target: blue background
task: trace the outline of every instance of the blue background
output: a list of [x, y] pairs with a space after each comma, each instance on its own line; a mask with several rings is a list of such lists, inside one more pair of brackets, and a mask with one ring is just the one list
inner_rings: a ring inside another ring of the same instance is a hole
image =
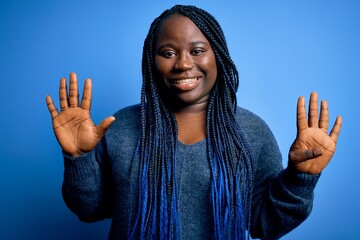
[[92, 116], [96, 123], [125, 106], [139, 102], [141, 82], [141, 61], [142, 45], [151, 21], [163, 11], [176, 3], [195, 4], [211, 12], [223, 27], [233, 59], [238, 67], [241, 80], [238, 95], [239, 105], [252, 110], [267, 122], [275, 134], [286, 162], [287, 152], [295, 136], [295, 109], [298, 96], [305, 95], [307, 100], [310, 92], [317, 91], [322, 99], [328, 99], [332, 124], [338, 114], [343, 116], [344, 122], [335, 157], [323, 173], [316, 189], [313, 212], [306, 222], [282, 239], [360, 239], [360, 174], [359, 145], [356, 139], [359, 135], [358, 123], [360, 116], [359, 98], [360, 82], [360, 1], [333, 0], [321, 1], [229, 1], [204, 0], [200, 1], [98, 1], [0, 0], [0, 78], [1, 84], [0, 109], [0, 239], [106, 239], [110, 221], [89, 224], [81, 223], [66, 207], [62, 200], [61, 193], [63, 166], [61, 151], [53, 134], [50, 117], [45, 102], [45, 96], [50, 94], [58, 104], [58, 82], [61, 77], [67, 77], [71, 71], [77, 72], [81, 86], [86, 77], [92, 78], [94, 86]]

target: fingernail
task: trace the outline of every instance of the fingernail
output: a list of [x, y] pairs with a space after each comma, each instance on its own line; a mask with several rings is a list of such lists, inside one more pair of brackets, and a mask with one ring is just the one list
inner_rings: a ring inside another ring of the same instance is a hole
[[315, 149], [314, 152], [315, 156], [319, 156], [323, 154], [323, 150], [321, 149]]

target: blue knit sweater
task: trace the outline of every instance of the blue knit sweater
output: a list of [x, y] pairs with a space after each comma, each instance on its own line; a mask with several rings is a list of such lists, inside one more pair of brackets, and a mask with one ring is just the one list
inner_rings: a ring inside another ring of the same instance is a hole
[[[111, 126], [101, 141], [94, 150], [81, 156], [73, 158], [64, 154], [65, 170], [63, 188], [63, 197], [68, 207], [83, 221], [92, 222], [112, 217], [112, 222], [109, 239], [126, 239], [130, 210], [134, 203], [130, 199], [137, 199], [138, 187], [136, 174], [139, 167], [137, 159], [133, 158], [140, 132], [140, 106], [136, 105], [118, 111], [115, 115], [116, 120]], [[253, 238], [270, 239], [278, 239], [299, 225], [311, 213], [313, 198], [313, 192], [319, 175], [311, 175], [292, 172], [288, 169], [283, 169], [281, 155], [275, 139], [265, 122], [254, 114], [238, 106], [236, 119], [252, 151], [254, 171], [254, 186], [252, 204], [252, 220], [250, 232]], [[182, 239], [211, 239], [212, 228], [212, 210], [210, 200], [210, 171], [206, 149], [206, 139], [192, 145], [186, 145], [179, 142], [177, 151], [176, 174], [178, 185], [178, 199]]]

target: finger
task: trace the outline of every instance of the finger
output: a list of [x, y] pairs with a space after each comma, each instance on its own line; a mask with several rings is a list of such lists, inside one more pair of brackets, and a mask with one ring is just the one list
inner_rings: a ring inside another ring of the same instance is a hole
[[337, 142], [338, 136], [339, 136], [342, 124], [342, 117], [340, 116], [339, 115], [336, 119], [335, 123], [330, 133], [330, 136], [335, 143]]
[[297, 162], [301, 162], [315, 158], [320, 156], [323, 154], [323, 150], [321, 149], [307, 149], [305, 150], [299, 150], [291, 151], [289, 154], [290, 161], [291, 160]]
[[91, 106], [92, 92], [92, 84], [90, 79], [86, 79], [85, 81], [83, 93], [81, 104], [81, 107], [85, 109], [90, 111]]
[[59, 93], [59, 97], [60, 103], [61, 111], [65, 110], [68, 106], [68, 98], [66, 82], [66, 78], [62, 78], [60, 81]]
[[304, 97], [299, 97], [297, 104], [297, 127], [298, 131], [308, 128], [308, 125], [306, 117], [306, 112], [305, 101]]
[[78, 84], [77, 77], [75, 73], [70, 73], [70, 80], [69, 97], [69, 106], [72, 107], [77, 107], [78, 105], [79, 92], [78, 91]]
[[319, 118], [318, 115], [318, 96], [316, 92], [312, 92], [310, 96], [309, 107], [309, 118], [308, 116], [309, 127], [318, 127]]
[[96, 127], [97, 129], [97, 133], [100, 138], [105, 134], [106, 130], [110, 127], [111, 123], [115, 120], [115, 117], [111, 116], [105, 119]]
[[329, 116], [328, 105], [326, 101], [324, 100], [322, 101], [321, 102], [321, 107], [319, 123], [319, 127], [325, 131], [323, 132], [327, 132], [328, 130]]
[[46, 96], [46, 100], [47, 106], [53, 120], [58, 114], [58, 111], [55, 106], [50, 96]]

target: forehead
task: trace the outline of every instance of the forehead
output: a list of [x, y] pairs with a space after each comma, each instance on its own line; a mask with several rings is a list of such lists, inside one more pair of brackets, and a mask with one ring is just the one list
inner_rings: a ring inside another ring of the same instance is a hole
[[182, 41], [188, 41], [190, 37], [192, 41], [197, 40], [207, 41], [206, 37], [203, 34], [193, 21], [186, 17], [182, 15], [175, 14], [168, 17], [168, 18], [164, 19], [160, 26], [158, 31], [157, 38], [158, 42], [166, 40], [175, 39]]

